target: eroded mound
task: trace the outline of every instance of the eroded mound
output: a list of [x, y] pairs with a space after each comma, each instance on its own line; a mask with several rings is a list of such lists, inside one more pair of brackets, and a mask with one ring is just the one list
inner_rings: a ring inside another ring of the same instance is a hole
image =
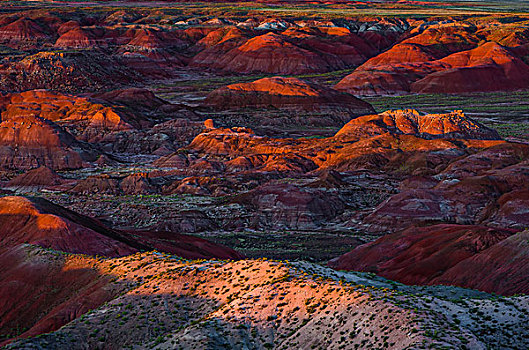
[[0, 221], [3, 228], [1, 241], [4, 249], [24, 243], [30, 243], [67, 252], [96, 255], [115, 256], [129, 254], [137, 250], [132, 247], [115, 231], [109, 229], [96, 220], [80, 215], [42, 199], [38, 198], [14, 197], [2, 197], [0, 201]]
[[494, 42], [489, 42], [471, 50], [455, 53], [438, 61], [447, 68], [429, 75], [422, 79], [415, 82], [411, 85], [411, 91], [419, 93], [459, 93], [481, 91], [509, 91], [529, 88], [529, 66], [520, 58], [504, 47]]
[[[529, 146], [522, 144], [501, 143], [497, 145], [459, 159], [455, 159], [447, 166], [440, 166], [436, 172], [429, 173], [434, 176], [422, 181], [403, 183], [401, 191], [379, 205], [365, 217], [364, 222], [370, 225], [370, 230], [386, 232], [403, 229], [412, 224], [422, 226], [434, 223], [445, 222], [463, 224], [485, 224], [493, 227], [521, 229], [526, 228], [529, 221], [526, 214], [529, 209], [529, 202], [526, 197], [529, 165], [527, 158], [529, 154]], [[412, 162], [408, 160], [407, 166], [412, 166]], [[420, 163], [427, 164], [424, 158]]]
[[352, 120], [339, 131], [336, 136], [352, 135], [362, 133], [369, 135], [378, 135], [387, 132], [397, 134], [401, 134], [415, 135], [427, 139], [442, 138], [465, 139], [496, 140], [501, 139], [496, 131], [486, 127], [475, 121], [469, 118], [461, 111], [455, 111], [445, 114], [423, 114], [415, 110], [394, 110], [375, 115], [370, 115], [356, 118]]
[[243, 204], [252, 208], [255, 213], [253, 226], [258, 227], [269, 227], [275, 229], [313, 229], [317, 227], [326, 220], [334, 217], [344, 209], [344, 203], [337, 197], [323, 191], [318, 191], [301, 189], [291, 185], [285, 184], [265, 184], [234, 200], [235, 202]]
[[20, 93], [5, 94], [0, 100], [0, 109], [2, 120], [6, 121], [23, 116], [29, 118], [40, 118], [54, 123], [63, 130], [74, 136], [79, 141], [100, 145], [100, 150], [113, 152], [148, 153], [154, 153], [158, 148], [165, 149], [173, 149], [177, 145], [191, 139], [202, 129], [199, 123], [188, 120], [198, 118], [193, 112], [183, 106], [172, 104], [157, 97], [151, 91], [140, 88], [130, 88], [95, 94], [89, 97], [72, 95], [44, 90], [31, 90]]
[[[245, 42], [241, 45], [233, 48], [225, 53], [219, 53], [216, 60], [210, 68], [222, 69], [228, 71], [244, 73], [252, 73], [261, 72], [275, 74], [298, 74], [331, 70], [331, 68], [328, 62], [322, 57], [316, 53], [304, 48], [298, 46], [288, 41], [281, 35], [270, 32], [266, 34], [254, 37]], [[199, 55], [190, 63], [193, 65], [202, 66]]]
[[56, 172], [45, 166], [41, 166], [41, 167], [34, 169], [28, 171], [10, 180], [7, 184], [10, 187], [18, 187], [49, 186], [58, 185], [64, 180]]
[[75, 48], [79, 49], [86, 48], [97, 48], [100, 44], [100, 40], [97, 40], [96, 36], [90, 31], [79, 27], [73, 27], [72, 29], [67, 31], [60, 36], [57, 40], [55, 44], [56, 47], [65, 48]]
[[0, 28], [0, 41], [8, 43], [30, 41], [28, 42], [41, 40], [46, 38], [47, 36], [44, 29], [37, 23], [31, 19], [22, 17], [14, 21], [1, 27]]
[[114, 108], [93, 102], [87, 98], [53, 92], [46, 90], [32, 90], [24, 92], [5, 95], [4, 102], [0, 106], [3, 121], [25, 115], [30, 116], [37, 116], [54, 122], [64, 127], [78, 138], [87, 141], [98, 140], [108, 133], [129, 130], [135, 127], [140, 127], [142, 121], [136, 121], [134, 117]]
[[71, 92], [97, 90], [107, 87], [130, 83], [141, 77], [141, 73], [133, 69], [126, 67], [123, 58], [108, 56], [96, 51], [67, 51], [65, 52], [40, 52], [31, 55], [27, 55], [21, 60], [0, 67], [0, 89], [7, 91], [21, 91], [35, 89], [51, 89], [56, 91]]
[[[526, 279], [528, 272], [527, 244], [522, 242], [527, 238], [527, 232], [517, 232], [513, 230], [497, 229], [482, 226], [441, 224], [428, 227], [413, 227], [398, 233], [387, 235], [373, 242], [357, 247], [352, 251], [330, 262], [329, 266], [339, 270], [351, 270], [373, 272], [384, 277], [408, 284], [423, 284], [434, 285], [439, 284], [454, 285], [507, 295], [529, 292], [529, 286]], [[503, 278], [508, 274], [508, 282]]]
[[20, 197], [13, 196], [0, 198], [0, 218], [2, 226], [7, 228], [2, 232], [2, 245], [7, 248], [24, 243], [30, 243], [67, 252], [96, 255], [115, 256], [129, 254], [139, 249], [146, 250], [156, 249], [173, 253], [188, 258], [231, 258], [235, 259], [243, 257], [233, 250], [219, 245], [213, 244], [200, 238], [167, 232], [159, 232], [119, 231], [107, 227], [99, 221], [74, 212], [43, 199], [35, 197]]
[[[250, 260], [235, 262], [186, 262], [167, 256], [148, 253], [97, 263], [100, 273], [116, 277], [113, 285], [127, 284], [128, 291], [100, 308], [88, 313], [57, 331], [43, 336], [13, 343], [11, 347], [38, 347], [44, 344], [48, 349], [94, 347], [104, 343], [109, 350], [126, 346], [156, 347], [163, 348], [178, 344], [186, 348], [205, 349], [215, 347], [238, 348], [241, 343], [265, 348], [302, 347], [317, 346], [330, 349], [364, 347], [383, 347], [388, 349], [469, 345], [479, 348], [500, 340], [506, 342], [505, 326], [514, 332], [509, 338], [510, 343], [522, 347], [528, 342], [521, 333], [526, 321], [527, 297], [521, 297], [492, 301], [486, 294], [454, 288], [420, 289], [374, 279], [362, 274], [336, 272], [313, 264]], [[461, 317], [459, 311], [473, 316]]]
[[84, 161], [94, 159], [95, 153], [90, 146], [80, 143], [70, 134], [63, 130], [56, 124], [44, 118], [29, 115], [11, 118], [0, 123], [0, 167], [10, 169], [28, 169], [46, 166], [52, 169], [74, 169], [82, 167]]
[[[96, 266], [99, 259], [91, 259], [85, 254], [109, 257], [128, 255], [140, 250], [150, 250], [154, 248], [188, 258], [209, 258], [238, 259], [243, 257], [233, 250], [200, 238], [167, 232], [121, 231], [110, 229], [97, 220], [78, 214], [39, 197], [0, 197], [0, 261], [3, 268], [0, 272], [0, 313], [2, 317], [0, 321], [0, 333], [3, 338], [15, 337], [22, 333], [26, 336], [35, 335], [55, 330], [91, 309], [99, 306], [122, 292], [129, 282], [116, 283], [111, 274], [102, 273], [101, 268]], [[59, 251], [54, 253], [28, 246], [29, 244]], [[79, 253], [83, 255], [72, 259], [62, 252]], [[108, 265], [111, 271], [114, 266]]]
[[0, 344], [4, 345], [5, 340], [19, 336], [25, 337], [34, 336], [56, 330], [85, 313], [116, 297], [126, 289], [127, 282], [123, 283], [115, 283], [111, 274], [101, 271], [96, 259], [85, 256], [68, 257], [65, 253], [53, 252], [23, 244], [8, 250], [0, 249], [0, 261], [2, 268], [0, 272], [0, 315], [0, 333], [2, 337]]
[[[495, 42], [486, 42], [479, 46], [461, 44], [451, 47], [443, 43], [438, 44], [442, 51], [431, 47], [437, 47], [433, 42], [429, 47], [419, 44], [403, 42], [374, 58], [370, 59], [335, 85], [336, 89], [362, 95], [417, 93], [458, 93], [504, 91], [528, 89], [529, 66], [523, 60], [524, 53], [518, 54], [511, 48], [505, 47]], [[461, 51], [466, 45], [467, 49]]]
[[360, 100], [351, 95], [343, 93], [295, 78], [272, 77], [274, 78], [265, 78], [249, 83], [244, 83], [229, 85], [216, 90], [210, 93], [206, 99], [206, 103], [222, 109], [233, 109], [258, 107], [267, 108], [271, 107], [276, 108], [290, 108], [306, 110], [315, 110], [328, 108], [349, 109], [356, 115], [366, 114], [374, 111], [372, 107], [367, 103]]
[[204, 104], [208, 108], [210, 117], [221, 124], [228, 126], [244, 125], [253, 129], [256, 133], [274, 136], [296, 134], [296, 128], [314, 130], [319, 133], [330, 133], [342, 126], [353, 117], [366, 114], [374, 113], [374, 109], [367, 103], [349, 94], [341, 92], [296, 78], [273, 77], [260, 79], [254, 82], [234, 84], [217, 89], [208, 94]]

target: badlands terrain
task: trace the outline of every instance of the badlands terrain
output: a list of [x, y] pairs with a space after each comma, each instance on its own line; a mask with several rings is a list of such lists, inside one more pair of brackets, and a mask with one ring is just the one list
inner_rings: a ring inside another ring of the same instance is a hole
[[338, 1], [254, 1], [250, 2], [1, 1], [0, 9], [0, 348], [17, 349], [529, 349], [529, 9], [524, 2], [445, 2], [425, 1], [352, 2]]

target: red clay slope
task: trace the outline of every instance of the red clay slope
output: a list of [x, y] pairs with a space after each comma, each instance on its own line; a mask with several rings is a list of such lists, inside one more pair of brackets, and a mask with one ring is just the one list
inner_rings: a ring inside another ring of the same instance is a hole
[[[387, 278], [409, 284], [423, 284], [430, 285], [441, 284], [454, 285], [507, 295], [529, 292], [527, 277], [529, 273], [529, 256], [527, 252], [527, 232], [517, 233], [513, 230], [495, 229], [484, 226], [441, 224], [428, 227], [412, 227], [398, 233], [387, 235], [373, 242], [360, 246], [348, 253], [329, 262], [330, 267], [341, 270], [353, 270], [373, 272]], [[508, 279], [503, 282], [502, 277], [509, 275]]]
[[71, 135], [49, 120], [35, 116], [20, 116], [0, 122], [0, 168], [17, 169], [29, 169], [45, 165], [52, 169], [71, 169], [80, 168], [85, 160], [94, 160], [94, 151], [89, 147], [80, 143]]
[[[245, 73], [260, 72], [276, 74], [297, 74], [326, 71], [331, 69], [328, 62], [316, 53], [310, 51], [295, 45], [286, 40], [283, 36], [273, 33], [269, 33], [252, 38], [240, 46], [235, 47], [219, 57], [217, 59], [210, 68], [219, 69], [235, 72]], [[194, 66], [200, 65], [198, 58], [190, 63]]]
[[79, 27], [75, 27], [61, 35], [57, 40], [54, 46], [61, 48], [95, 48], [99, 45], [98, 41], [94, 35], [88, 30]]
[[0, 312], [0, 347], [3, 340], [8, 340], [19, 335], [26, 337], [54, 331], [74, 319], [120, 294], [126, 286], [113, 283], [111, 274], [101, 274], [95, 266], [95, 259], [87, 257], [77, 256], [73, 259], [68, 256], [25, 245], [19, 245], [8, 250], [0, 251]]
[[237, 259], [243, 257], [238, 253], [228, 248], [196, 237], [172, 233], [121, 231], [110, 229], [95, 219], [79, 214], [40, 198], [32, 197], [17, 197], [13, 196], [0, 198], [0, 225], [3, 229], [0, 233], [0, 241], [2, 248], [6, 249], [24, 243], [29, 243], [70, 253], [77, 253], [93, 255], [116, 256], [126, 255], [140, 250], [151, 250], [155, 249], [179, 255], [185, 258], [208, 258]]
[[454, 111], [450, 113], [442, 114], [424, 114], [414, 110], [391, 110], [375, 115], [368, 115], [356, 118], [352, 120], [341, 129], [336, 135], [341, 137], [357, 134], [377, 135], [389, 132], [393, 134], [404, 134], [413, 135], [428, 139], [441, 138], [464, 139], [499, 140], [501, 138], [495, 130], [490, 129], [467, 117], [460, 111]]
[[15, 187], [48, 186], [58, 185], [63, 181], [62, 177], [52, 170], [42, 165], [41, 167], [33, 169], [21, 174], [7, 182], [7, 187]]
[[29, 41], [42, 39], [47, 37], [42, 28], [34, 21], [30, 19], [26, 18], [19, 18], [19, 19], [0, 28], [0, 41]]
[[451, 68], [430, 74], [424, 78], [415, 82], [411, 86], [411, 91], [419, 93], [457, 93], [481, 91], [508, 91], [529, 88], [529, 66], [513, 54], [506, 48], [494, 42], [489, 42], [474, 49], [453, 54], [438, 61], [438, 62]]
[[26, 336], [36, 335], [54, 330], [119, 294], [127, 286], [114, 284], [109, 271], [104, 277], [94, 266], [94, 260], [86, 256], [71, 257], [52, 251], [47, 251], [26, 245], [30, 244], [65, 252], [112, 257], [133, 254], [139, 249], [150, 250], [154, 248], [189, 258], [210, 258], [237, 259], [243, 257], [233, 250], [196, 237], [169, 233], [145, 232], [122, 232], [108, 228], [98, 221], [71, 211], [40, 198], [12, 197], [2, 197], [0, 201], [0, 281], [0, 343], [3, 337], [9, 339], [22, 333]]
[[273, 77], [260, 79], [249, 83], [242, 83], [229, 85], [215, 90], [207, 96], [206, 103], [222, 109], [232, 109], [252, 107], [256, 107], [293, 108], [307, 110], [317, 110], [325, 106], [334, 106], [340, 109], [345, 108], [356, 112], [357, 115], [365, 114], [374, 112], [374, 109], [367, 103], [349, 94], [340, 92], [295, 78]]
[[451, 93], [505, 91], [509, 91], [529, 88], [529, 66], [511, 50], [495, 42], [489, 42], [472, 49], [453, 53], [443, 58], [444, 54], [422, 45], [404, 42], [396, 45], [389, 50], [369, 60], [352, 73], [341, 80], [335, 87], [339, 90], [362, 95], [376, 94], [413, 93]]
[[137, 250], [120, 238], [118, 233], [103, 226], [100, 222], [73, 212], [42, 199], [38, 198], [14, 197], [0, 197], [0, 225], [2, 229], [0, 233], [0, 242], [3, 250], [24, 243], [28, 243], [71, 253], [77, 253], [94, 255], [117, 256], [131, 254]]

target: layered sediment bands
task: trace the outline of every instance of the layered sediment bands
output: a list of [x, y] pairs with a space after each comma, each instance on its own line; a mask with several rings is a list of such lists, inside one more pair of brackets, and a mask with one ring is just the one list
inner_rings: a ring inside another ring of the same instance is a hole
[[[527, 247], [527, 232], [518, 232], [514, 230], [496, 229], [483, 226], [441, 224], [427, 227], [412, 227], [398, 233], [387, 235], [373, 242], [360, 246], [348, 253], [331, 261], [329, 265], [336, 269], [374, 272], [379, 275], [408, 284], [454, 285], [507, 295], [527, 293], [529, 286], [526, 279], [528, 262]], [[503, 279], [508, 275], [508, 280]]]
[[337, 110], [346, 109], [357, 115], [366, 114], [373, 111], [372, 107], [367, 103], [360, 100], [351, 95], [343, 93], [295, 78], [275, 77], [271, 78], [265, 78], [249, 83], [244, 83], [229, 85], [211, 92], [206, 99], [205, 104], [226, 110], [231, 110], [243, 108], [261, 108], [294, 109], [302, 111], [323, 110], [336, 108]]
[[215, 90], [208, 94], [203, 105], [210, 109], [209, 115], [217, 122], [230, 126], [244, 125], [253, 128], [257, 133], [275, 136], [289, 134], [297, 128], [308, 128], [324, 130], [327, 128], [336, 130], [352, 118], [361, 115], [374, 113], [372, 106], [365, 102], [347, 93], [340, 92], [320, 85], [295, 78], [274, 77], [265, 78], [249, 83], [232, 84]]
[[511, 48], [505, 47], [495, 42], [487, 42], [477, 47], [467, 50], [455, 52], [448, 55], [441, 53], [432, 53], [430, 49], [421, 45], [400, 43], [390, 50], [368, 61], [338, 83], [335, 88], [339, 90], [362, 95], [382, 94], [417, 93], [459, 93], [519, 90], [528, 88], [529, 66]]
[[54, 169], [74, 169], [82, 167], [84, 161], [95, 160], [96, 152], [88, 145], [79, 142], [71, 135], [49, 120], [40, 117], [30, 116], [22, 116], [6, 120], [0, 123], [0, 163], [2, 168], [9, 169], [29, 169], [44, 166]]

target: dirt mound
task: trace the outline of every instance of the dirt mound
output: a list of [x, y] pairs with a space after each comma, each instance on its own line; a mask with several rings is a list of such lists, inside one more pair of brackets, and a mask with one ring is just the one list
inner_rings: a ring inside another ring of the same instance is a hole
[[55, 170], [60, 169], [73, 169], [83, 167], [83, 161], [93, 160], [96, 154], [91, 148], [78, 142], [74, 137], [49, 120], [40, 117], [30, 116], [22, 116], [9, 119], [0, 123], [0, 163], [3, 168], [16, 169], [29, 169], [39, 167], [43, 165]]
[[257, 134], [274, 136], [287, 135], [297, 127], [312, 129], [328, 129], [330, 134], [352, 118], [356, 116], [373, 113], [374, 109], [367, 103], [349, 94], [341, 92], [295, 78], [274, 77], [260, 79], [254, 82], [229, 85], [215, 90], [207, 95], [204, 105], [209, 108], [211, 117], [225, 126], [231, 126], [244, 125], [253, 129]]
[[113, 104], [120, 104], [132, 109], [133, 110], [140, 110], [144, 111], [149, 110], [154, 112], [162, 107], [169, 105], [169, 103], [157, 97], [152, 91], [141, 88], [128, 88], [126, 89], [120, 89], [92, 95], [93, 98], [103, 100]]
[[488, 128], [469, 118], [461, 111], [455, 111], [445, 114], [424, 114], [414, 110], [394, 110], [375, 115], [370, 115], [356, 118], [352, 120], [339, 131], [336, 136], [367, 133], [366, 134], [371, 136], [383, 134], [387, 132], [400, 134], [415, 135], [419, 137], [428, 139], [441, 138], [466, 139], [491, 140], [497, 140], [501, 139], [496, 131]]
[[287, 108], [298, 108], [304, 110], [317, 110], [320, 108], [330, 107], [345, 108], [356, 112], [357, 115], [369, 113], [373, 111], [372, 107], [367, 103], [360, 100], [351, 95], [330, 89], [295, 78], [272, 77], [274, 78], [265, 78], [249, 83], [244, 83], [229, 85], [216, 90], [210, 93], [205, 102], [218, 108], [230, 109], [260, 107]]
[[529, 289], [529, 284], [527, 279], [529, 262], [529, 257], [528, 253], [529, 231], [525, 231], [516, 233], [485, 250], [461, 262], [433, 280], [433, 283], [446, 285], [449, 284], [468, 287], [486, 291], [494, 291], [495, 293], [507, 295], [522, 294], [527, 294]]
[[243, 204], [253, 208], [255, 212], [255, 227], [269, 227], [275, 229], [310, 229], [318, 226], [327, 219], [334, 217], [340, 213], [345, 207], [343, 202], [332, 194], [310, 188], [303, 189], [298, 187], [286, 184], [265, 184], [235, 199], [235, 202]]
[[49, 168], [45, 166], [41, 166], [41, 167], [34, 169], [28, 171], [18, 176], [11, 180], [6, 184], [9, 186], [20, 187], [43, 186], [51, 186], [60, 184], [62, 181], [62, 177], [55, 172]]
[[[298, 347], [347, 348], [380, 347], [394, 349], [442, 346], [449, 343], [454, 347], [467, 346], [485, 347], [498, 341], [508, 341], [516, 347], [523, 348], [528, 344], [523, 331], [526, 323], [527, 297], [520, 297], [495, 299], [493, 305], [487, 294], [456, 288], [426, 288], [408, 287], [376, 279], [365, 274], [337, 272], [314, 264], [251, 260], [235, 262], [194, 262], [180, 261], [171, 256], [150, 253], [100, 262], [96, 265], [102, 275], [111, 275], [116, 279], [112, 286], [127, 284], [127, 292], [55, 332], [13, 343], [12, 348], [59, 348], [79, 349], [83, 346], [97, 347], [103, 340], [90, 334], [104, 337], [105, 346], [112, 349], [131, 345], [171, 347], [179, 343], [183, 348], [204, 347], [204, 342], [215, 347], [238, 348], [237, 344], [246, 343], [265, 348]], [[505, 335], [505, 326], [513, 330], [513, 335]], [[478, 331], [483, 327], [492, 331], [484, 333]], [[446, 319], [446, 323], [439, 324], [438, 319]], [[151, 326], [143, 327], [146, 321]]]
[[43, 199], [35, 197], [18, 197], [13, 196], [0, 198], [0, 224], [5, 227], [0, 238], [2, 249], [8, 249], [24, 243], [28, 243], [65, 252], [93, 255], [114, 256], [121, 256], [133, 253], [139, 250], [158, 250], [167, 252], [191, 259], [205, 258], [238, 259], [243, 256], [229, 248], [209, 242], [201, 238], [168, 232], [142, 231], [119, 231], [107, 227], [97, 220], [74, 212]]
[[95, 35], [91, 32], [87, 30], [80, 27], [74, 27], [74, 28], [66, 32], [59, 37], [55, 43], [55, 47], [66, 48], [94, 48], [99, 46], [100, 42]]
[[170, 104], [158, 98], [148, 90], [136, 88], [132, 88], [93, 95], [91, 98], [53, 92], [45, 90], [33, 90], [5, 95], [0, 103], [0, 111], [3, 120], [9, 120], [15, 117], [24, 116], [38, 116], [53, 121], [80, 140], [93, 143], [102, 142], [108, 143], [115, 142], [116, 134], [124, 137], [137, 130], [142, 130], [153, 126], [158, 122], [167, 118], [184, 113], [178, 106]]
[[127, 43], [127, 47], [129, 47], [140, 50], [149, 51], [162, 51], [185, 47], [186, 43], [180, 39], [173, 33], [161, 31], [157, 31], [149, 29], [140, 29], [135, 32], [133, 38]]
[[5, 91], [20, 91], [36, 89], [48, 89], [65, 92], [95, 91], [105, 88], [114, 87], [129, 83], [141, 78], [142, 74], [133, 68], [126, 66], [122, 58], [112, 57], [96, 51], [86, 51], [51, 52], [41, 52], [26, 56], [21, 60], [10, 63], [0, 68], [0, 88]]
[[24, 332], [26, 336], [32, 336], [53, 331], [92, 309], [116, 297], [126, 289], [126, 283], [114, 283], [111, 274], [104, 273], [97, 265], [97, 260], [86, 256], [69, 257], [64, 254], [48, 251], [33, 246], [21, 245], [6, 251], [5, 249], [0, 252], [0, 262], [2, 266], [0, 273], [0, 312], [3, 316], [0, 320], [0, 332], [4, 339], [17, 336]]
[[[242, 73], [258, 73], [256, 72], [275, 74], [299, 74], [326, 71], [333, 69], [326, 60], [316, 53], [291, 43], [282, 36], [274, 33], [268, 33], [263, 35], [251, 38], [243, 44], [235, 47], [219, 57], [217, 59], [210, 68]], [[191, 64], [196, 65], [199, 63], [195, 60]]]
[[503, 46], [493, 42], [489, 42], [471, 50], [455, 53], [438, 61], [442, 64], [446, 65], [448, 69], [433, 73], [411, 84], [411, 91], [421, 93], [459, 93], [481, 91], [508, 91], [529, 88], [529, 66]]
[[105, 227], [97, 221], [75, 213], [45, 200], [38, 198], [14, 197], [2, 197], [0, 201], [0, 220], [3, 227], [1, 241], [4, 249], [24, 243], [29, 243], [67, 252], [96, 255], [115, 256], [129, 254], [137, 250], [131, 247], [120, 238], [119, 234]]
[[[429, 47], [417, 44], [403, 43], [396, 45], [386, 52], [369, 60], [335, 85], [336, 89], [362, 95], [384, 94], [417, 93], [451, 93], [509, 91], [528, 88], [529, 66], [512, 50], [493, 42], [487, 42], [477, 47], [468, 49], [468, 45], [456, 45], [453, 52], [450, 48], [433, 44]], [[437, 52], [430, 47], [439, 47], [447, 51]], [[466, 51], [459, 51], [466, 47]]]
[[44, 30], [39, 24], [32, 20], [28, 18], [22, 17], [0, 28], [0, 41], [4, 42], [31, 41], [36, 41], [41, 40], [47, 38], [47, 35]]
[[[437, 169], [445, 169], [435, 175], [435, 183], [428, 181], [428, 186], [411, 186], [394, 195], [379, 205], [364, 218], [364, 223], [368, 224], [372, 231], [385, 232], [403, 229], [411, 224], [422, 226], [434, 223], [480, 224], [500, 228], [524, 229], [529, 222], [525, 215], [529, 210], [529, 203], [524, 196], [527, 189], [529, 165], [527, 159], [529, 149], [527, 145], [517, 144], [501, 143], [465, 157], [454, 158]], [[406, 166], [410, 165], [409, 160]]]
[[[529, 286], [525, 280], [528, 272], [527, 263], [529, 258], [524, 250], [523, 240], [527, 233], [518, 233], [512, 230], [497, 229], [480, 226], [458, 225], [444, 225], [424, 227], [413, 227], [400, 232], [385, 236], [375, 241], [358, 247], [352, 251], [330, 262], [329, 265], [335, 269], [373, 272], [387, 278], [410, 284], [425, 284], [432, 285], [439, 284], [454, 285], [508, 295], [519, 293], [527, 293]], [[502, 282], [500, 276], [504, 275], [509, 270], [509, 283]]]

